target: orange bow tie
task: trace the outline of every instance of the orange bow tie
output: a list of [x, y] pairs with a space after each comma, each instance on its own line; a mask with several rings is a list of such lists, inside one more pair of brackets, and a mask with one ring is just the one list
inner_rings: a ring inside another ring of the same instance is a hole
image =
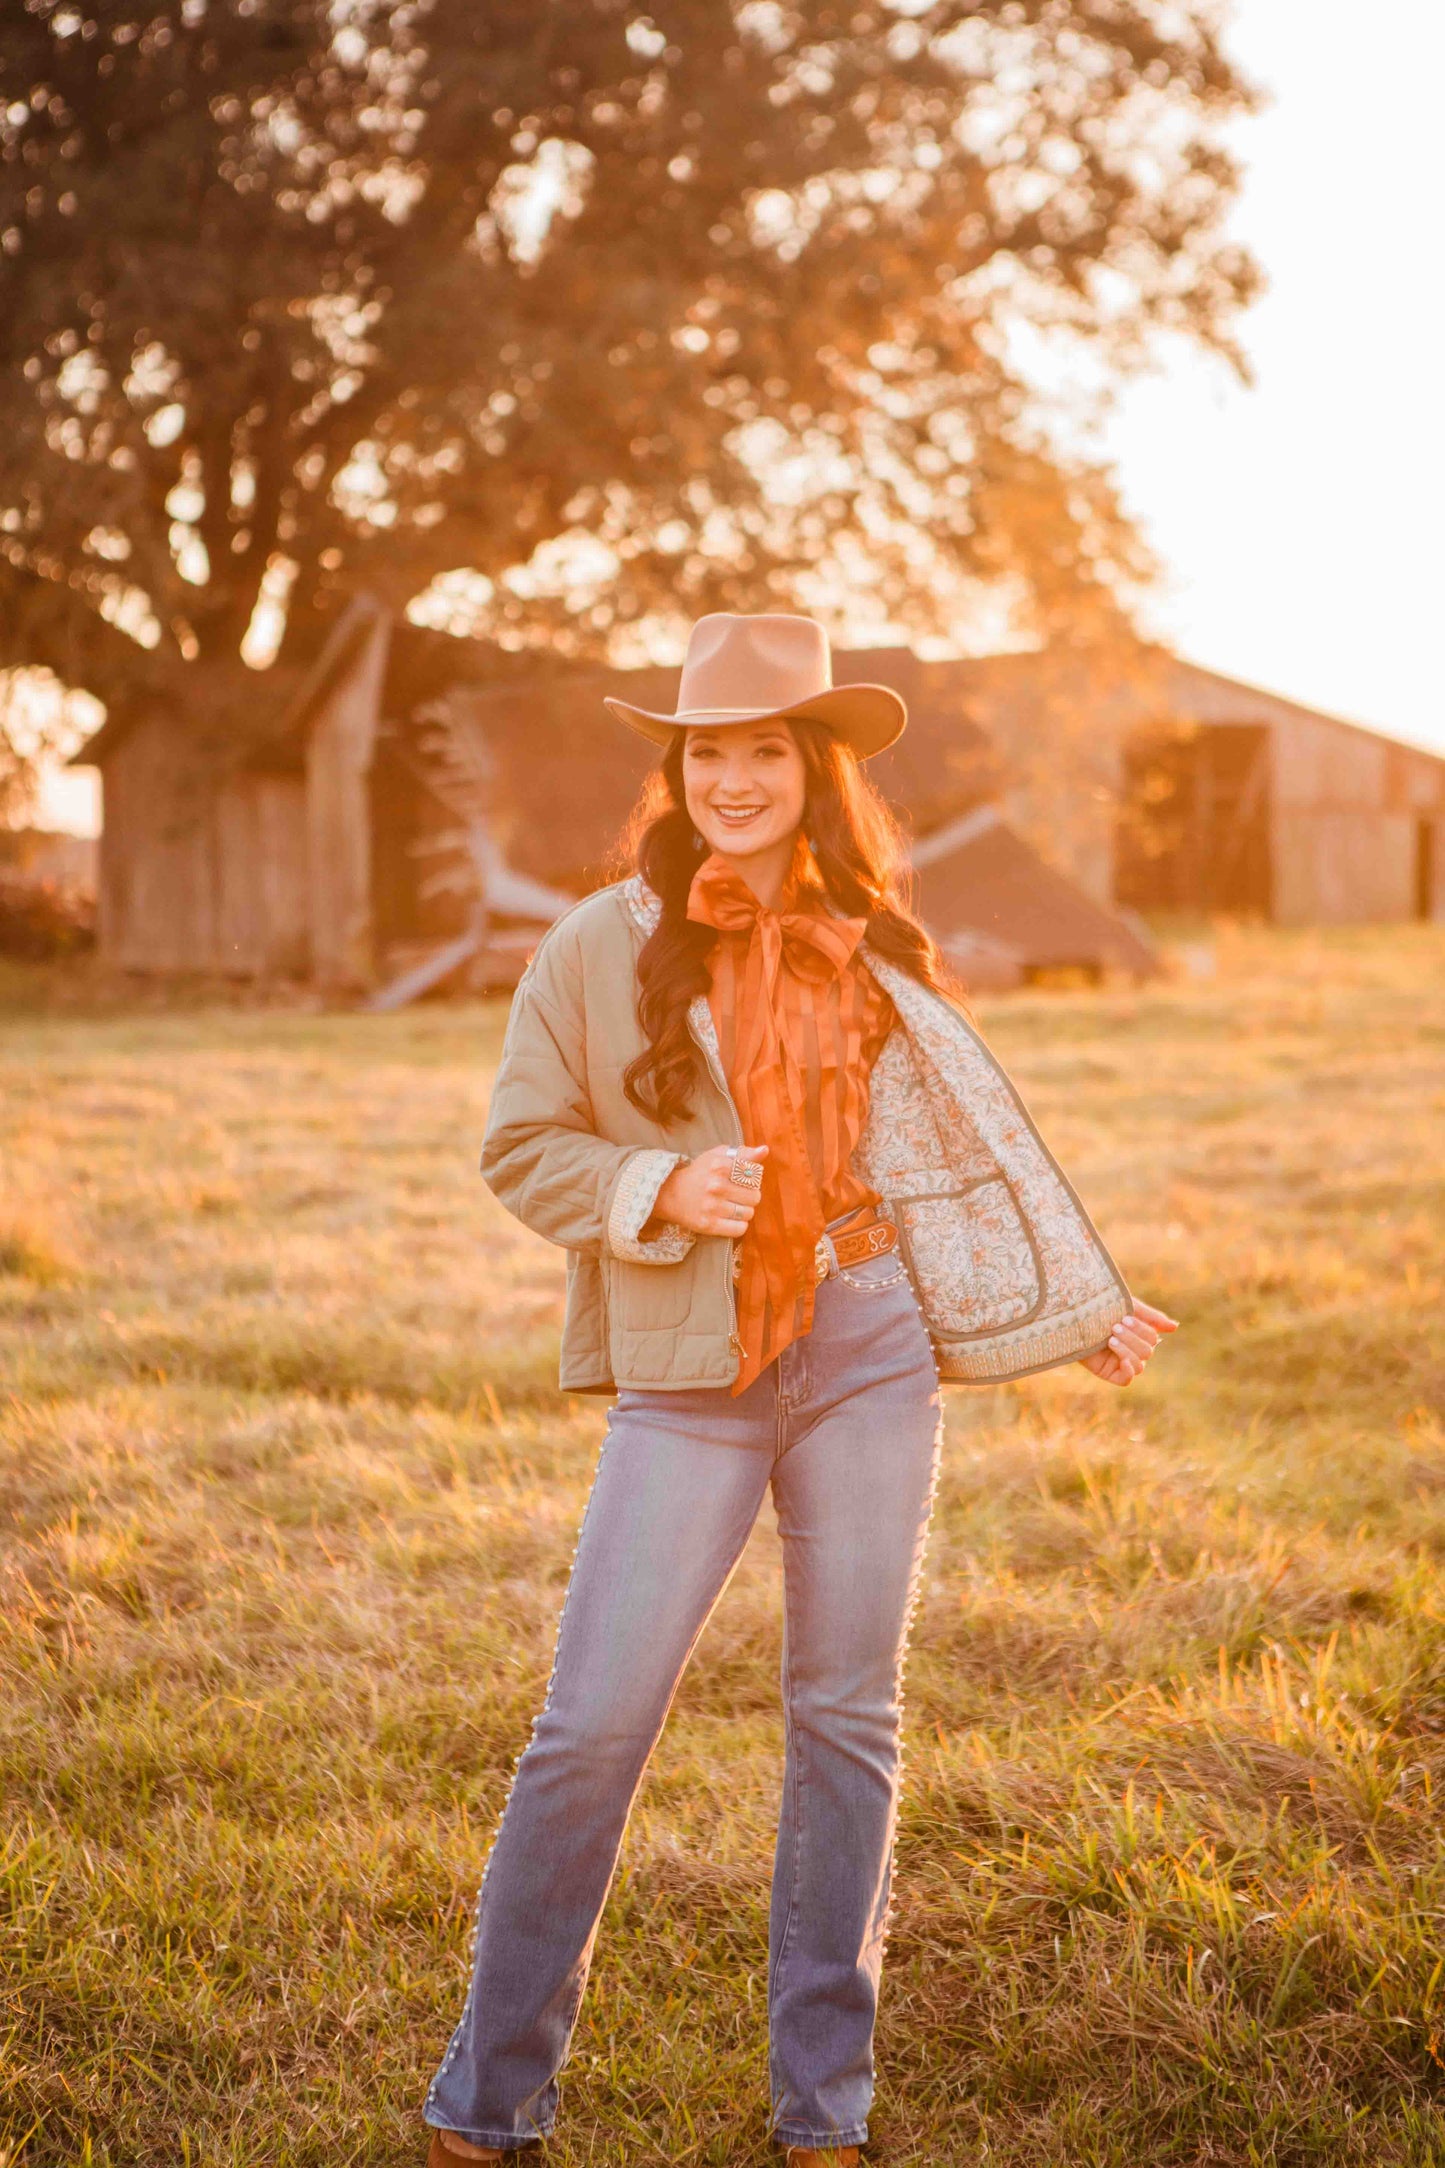
[[864, 918], [839, 918], [828, 912], [820, 890], [810, 891], [818, 899], [812, 908], [797, 908], [800, 897], [807, 891], [796, 867], [789, 877], [777, 910], [764, 906], [740, 874], [714, 853], [698, 868], [689, 891], [687, 918], [712, 926], [725, 933], [748, 933], [769, 996], [776, 992], [778, 974], [784, 961], [799, 976], [822, 982], [843, 972], [867, 929]]

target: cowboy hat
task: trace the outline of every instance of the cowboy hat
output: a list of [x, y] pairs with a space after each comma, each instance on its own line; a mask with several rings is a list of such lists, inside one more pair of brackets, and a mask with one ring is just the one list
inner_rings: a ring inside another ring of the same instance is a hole
[[833, 685], [828, 638], [823, 628], [813, 620], [798, 615], [713, 613], [700, 618], [691, 631], [674, 714], [651, 712], [610, 696], [603, 703], [613, 715], [658, 744], [666, 744], [675, 730], [690, 726], [720, 727], [796, 717], [821, 722], [863, 758], [881, 751], [897, 739], [908, 720], [905, 702], [892, 688], [874, 684]]

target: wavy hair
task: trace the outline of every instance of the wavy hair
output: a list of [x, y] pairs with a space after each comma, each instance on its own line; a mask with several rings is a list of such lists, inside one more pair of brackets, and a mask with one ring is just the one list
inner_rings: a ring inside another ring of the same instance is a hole
[[[623, 1073], [624, 1094], [640, 1110], [667, 1126], [692, 1113], [698, 1079], [698, 1050], [686, 1023], [688, 1006], [710, 983], [709, 961], [718, 932], [686, 918], [688, 895], [700, 858], [683, 782], [684, 729], [676, 730], [627, 825], [616, 858], [617, 870], [634, 869], [661, 901], [661, 918], [637, 958], [638, 1017], [649, 1044]], [[910, 909], [912, 878], [898, 825], [850, 747], [812, 719], [794, 717], [788, 723], [802, 754], [805, 771], [804, 824], [828, 899], [848, 916], [866, 918], [866, 939], [874, 951], [959, 1006], [966, 1007], [964, 989]]]

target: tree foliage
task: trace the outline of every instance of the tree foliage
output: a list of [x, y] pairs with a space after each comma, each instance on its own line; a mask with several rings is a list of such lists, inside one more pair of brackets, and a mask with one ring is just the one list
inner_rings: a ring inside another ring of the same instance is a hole
[[825, 614], [947, 629], [993, 594], [1025, 621], [1110, 602], [1142, 565], [1103, 468], [1068, 435], [1030, 357], [1045, 349], [1111, 377], [1172, 331], [1231, 357], [1231, 324], [1254, 273], [1220, 231], [1236, 180], [1219, 129], [1250, 97], [1222, 50], [1212, 0], [647, 0], [651, 13], [608, 0], [23, 0], [0, 17], [0, 662], [45, 665], [108, 701], [166, 701], [240, 730], [254, 714], [268, 607], [284, 671], [338, 597], [367, 588], [402, 606], [422, 594], [502, 639], [612, 649], [644, 617], [794, 599]]

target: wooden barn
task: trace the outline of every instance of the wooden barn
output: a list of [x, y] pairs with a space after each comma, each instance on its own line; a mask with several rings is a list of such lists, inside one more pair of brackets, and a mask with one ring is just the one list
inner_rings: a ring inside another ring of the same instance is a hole
[[1292, 924], [1445, 919], [1445, 758], [1181, 661], [1167, 665], [1160, 713], [1137, 722], [1125, 738], [1114, 892], [1119, 901], [1141, 910], [1222, 911]]
[[1097, 900], [1137, 912], [1229, 912], [1293, 925], [1445, 918], [1445, 758], [1151, 648], [1087, 657], [1065, 652], [1005, 654], [943, 666], [956, 672], [960, 705], [992, 747], [1003, 777], [998, 803], [1006, 817]]

